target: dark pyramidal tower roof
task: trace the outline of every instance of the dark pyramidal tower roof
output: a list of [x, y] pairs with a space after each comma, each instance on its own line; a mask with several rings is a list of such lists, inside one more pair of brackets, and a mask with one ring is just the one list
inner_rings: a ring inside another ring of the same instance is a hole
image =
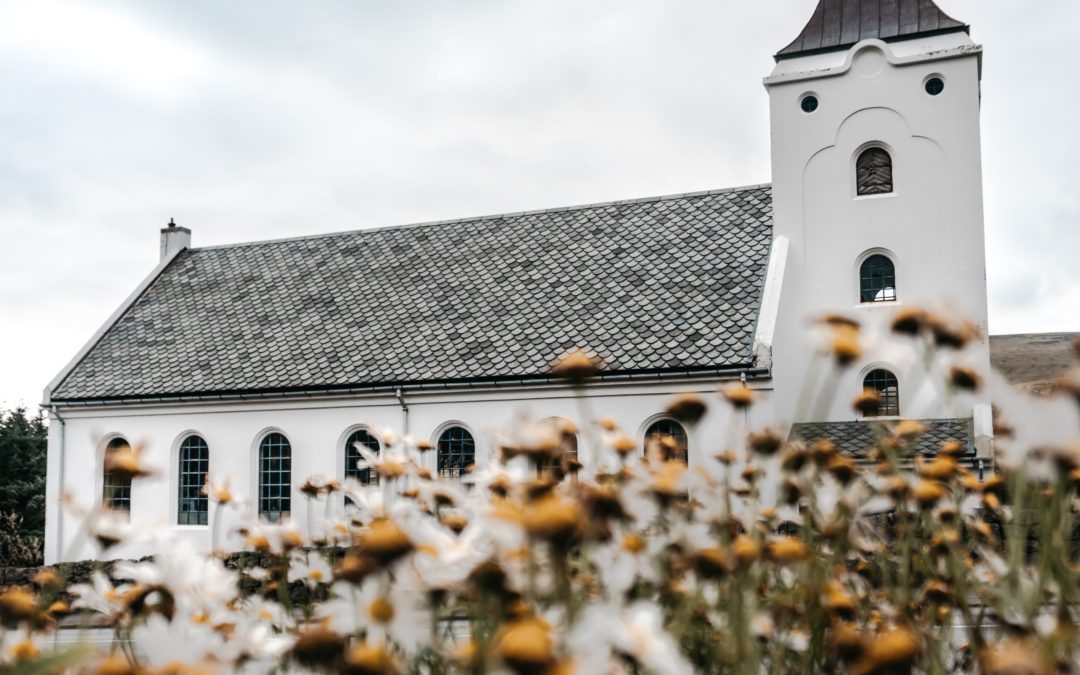
[[817, 53], [846, 49], [862, 40], [875, 38], [889, 41], [959, 31], [969, 31], [967, 25], [948, 16], [931, 0], [819, 0], [817, 7], [803, 30], [795, 40], [776, 54], [776, 60]]

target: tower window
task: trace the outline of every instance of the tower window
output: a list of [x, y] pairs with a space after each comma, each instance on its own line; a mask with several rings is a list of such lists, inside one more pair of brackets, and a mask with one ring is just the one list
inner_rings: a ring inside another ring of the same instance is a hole
[[259, 449], [259, 513], [272, 522], [278, 522], [289, 515], [291, 507], [291, 444], [284, 435], [275, 432], [269, 434], [261, 441]]
[[647, 450], [652, 443], [658, 443], [664, 454], [665, 460], [669, 461], [676, 460], [688, 464], [688, 438], [685, 430], [682, 425], [671, 419], [661, 419], [650, 425], [645, 434], [645, 446]]
[[179, 451], [178, 496], [177, 523], [183, 525], [208, 525], [208, 498], [203, 492], [207, 476], [209, 460], [209, 449], [204, 439], [195, 434], [184, 439]]
[[819, 106], [819, 102], [816, 96], [812, 95], [806, 95], [800, 99], [800, 107], [802, 111], [809, 114], [815, 112]]
[[874, 392], [879, 396], [881, 403], [878, 413], [879, 416], [900, 416], [898, 385], [898, 380], [892, 372], [884, 369], [875, 369], [868, 373], [864, 379], [864, 389]]
[[469, 431], [459, 426], [452, 426], [443, 431], [437, 442], [437, 462], [439, 475], [448, 478], [457, 478], [463, 475], [475, 461], [475, 440]]
[[362, 485], [378, 485], [378, 476], [371, 467], [359, 468], [358, 463], [363, 459], [356, 445], [360, 444], [376, 454], [380, 453], [380, 444], [378, 439], [366, 429], [359, 429], [350, 435], [345, 445], [345, 477], [352, 477], [358, 480]]
[[931, 77], [924, 83], [924, 88], [927, 93], [932, 96], [936, 96], [942, 93], [945, 87], [943, 80], [939, 77]]
[[893, 169], [891, 157], [887, 151], [879, 147], [871, 147], [862, 152], [859, 156], [856, 163], [857, 192], [858, 196], [890, 193], [893, 192]]
[[[103, 503], [110, 509], [130, 513], [131, 507], [131, 476], [114, 472], [106, 469], [103, 474]], [[110, 440], [105, 451], [105, 465], [109, 466], [109, 455], [120, 450], [131, 450], [128, 441], [119, 437]]]
[[860, 302], [865, 303], [896, 301], [896, 289], [895, 268], [893, 262], [886, 255], [876, 254], [867, 258], [860, 266]]

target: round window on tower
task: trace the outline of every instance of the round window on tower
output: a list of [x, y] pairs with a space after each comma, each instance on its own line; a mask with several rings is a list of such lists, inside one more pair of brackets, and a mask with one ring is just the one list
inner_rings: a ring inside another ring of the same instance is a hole
[[819, 101], [815, 95], [809, 93], [803, 95], [800, 100], [800, 107], [804, 113], [812, 113], [816, 111], [819, 105]]
[[942, 93], [945, 87], [945, 84], [941, 76], [936, 75], [931, 75], [924, 83], [924, 88], [927, 94], [931, 96], [936, 96]]

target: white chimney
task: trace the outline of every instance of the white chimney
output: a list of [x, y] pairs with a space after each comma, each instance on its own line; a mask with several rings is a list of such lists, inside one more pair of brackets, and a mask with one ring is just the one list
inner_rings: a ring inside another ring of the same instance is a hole
[[161, 229], [160, 244], [160, 260], [164, 261], [173, 257], [178, 252], [191, 246], [191, 232], [188, 228], [177, 226], [171, 218], [167, 228]]

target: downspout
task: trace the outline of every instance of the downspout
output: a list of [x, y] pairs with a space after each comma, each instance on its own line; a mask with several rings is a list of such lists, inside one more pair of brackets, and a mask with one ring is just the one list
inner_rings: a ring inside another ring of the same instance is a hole
[[402, 409], [402, 434], [406, 437], [409, 433], [409, 410], [404, 398], [403, 388], [399, 387], [395, 391], [395, 396]]
[[63, 536], [64, 506], [62, 502], [62, 496], [64, 492], [64, 476], [66, 460], [65, 455], [65, 428], [66, 422], [60, 414], [57, 406], [53, 404], [50, 409], [59, 424], [58, 431], [58, 461], [59, 465], [57, 486], [58, 484], [57, 504], [55, 508], [56, 518], [56, 549], [57, 561], [61, 560], [63, 553], [64, 540]]

